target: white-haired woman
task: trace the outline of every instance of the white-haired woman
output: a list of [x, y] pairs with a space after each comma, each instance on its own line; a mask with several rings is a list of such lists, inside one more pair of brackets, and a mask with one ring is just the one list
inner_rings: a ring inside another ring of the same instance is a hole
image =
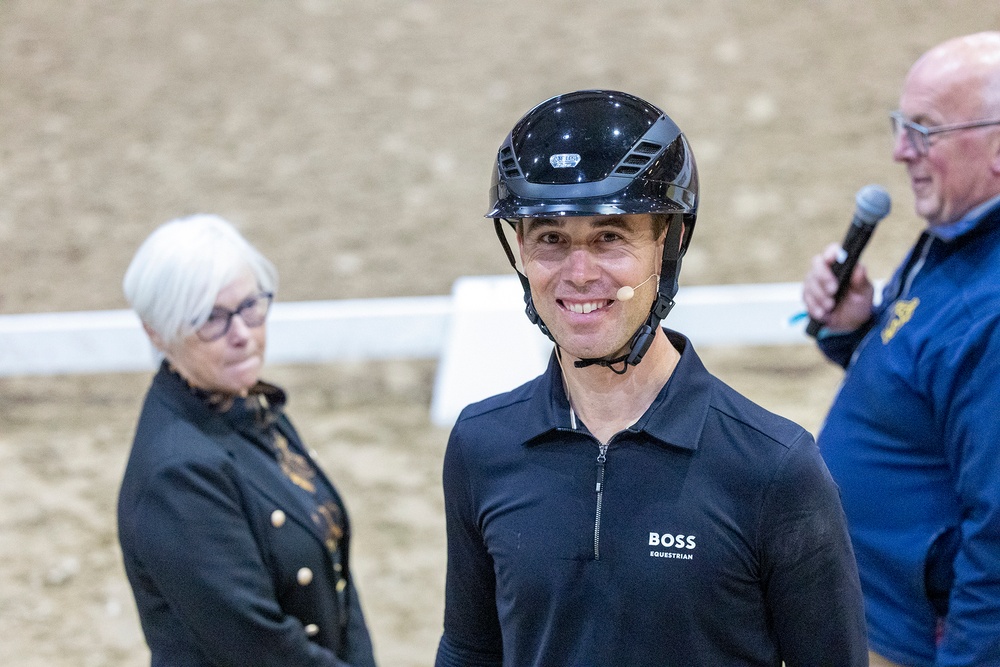
[[278, 665], [358, 667], [375, 665], [370, 638], [348, 565], [349, 525], [341, 497], [304, 446], [284, 412], [285, 393], [259, 379], [266, 342], [266, 317], [277, 286], [277, 271], [230, 223], [214, 215], [197, 215], [171, 221], [157, 228], [139, 248], [124, 277], [124, 293], [163, 359], [144, 402], [119, 496], [118, 523], [124, 562], [154, 666]]

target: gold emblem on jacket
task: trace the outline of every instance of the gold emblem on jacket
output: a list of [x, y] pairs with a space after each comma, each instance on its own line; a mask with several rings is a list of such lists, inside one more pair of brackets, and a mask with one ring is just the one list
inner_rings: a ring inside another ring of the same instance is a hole
[[901, 327], [907, 323], [911, 318], [920, 302], [919, 298], [914, 298], [910, 300], [896, 302], [893, 307], [893, 316], [882, 331], [881, 336], [883, 344], [888, 344], [890, 340], [894, 337]]

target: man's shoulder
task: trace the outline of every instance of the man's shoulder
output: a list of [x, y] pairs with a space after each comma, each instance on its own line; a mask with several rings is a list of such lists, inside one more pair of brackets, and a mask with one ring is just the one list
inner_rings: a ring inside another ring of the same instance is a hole
[[544, 376], [539, 376], [509, 391], [494, 395], [466, 406], [460, 413], [456, 423], [496, 419], [505, 421], [511, 418], [511, 412], [531, 410], [535, 400], [539, 395], [541, 385]]
[[913, 313], [914, 322], [926, 321], [925, 332], [945, 341], [979, 332], [991, 335], [994, 324], [1000, 320], [1000, 225], [991, 234], [977, 238], [961, 239], [941, 257], [927, 281], [915, 285], [910, 303], [919, 310]]
[[713, 375], [713, 389], [710, 407], [718, 419], [724, 421], [749, 434], [755, 434], [785, 446], [789, 446], [811, 437], [803, 427], [795, 422], [763, 407]]
[[551, 400], [547, 389], [548, 385], [540, 377], [514, 389], [468, 405], [460, 413], [450, 432], [447, 449], [450, 455], [462, 457], [480, 467], [485, 467], [505, 461], [524, 445], [540, 434], [551, 429], [547, 406]]
[[706, 367], [690, 342], [675, 331], [667, 331], [682, 354], [673, 376], [661, 395], [654, 429], [667, 439], [674, 435], [687, 439], [692, 447], [715, 442], [738, 442], [758, 452], [763, 452], [768, 443], [779, 443], [784, 450], [800, 441], [811, 439], [807, 432], [799, 425], [766, 409], [730, 386]]

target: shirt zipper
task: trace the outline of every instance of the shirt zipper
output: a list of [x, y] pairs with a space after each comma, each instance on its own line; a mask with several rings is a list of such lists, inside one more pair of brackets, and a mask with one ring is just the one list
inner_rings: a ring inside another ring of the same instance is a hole
[[608, 444], [601, 444], [597, 461], [597, 473], [596, 492], [597, 496], [596, 505], [596, 512], [594, 536], [594, 552], [595, 560], [600, 560], [600, 533], [602, 512], [603, 490], [603, 486], [605, 474], [606, 455], [608, 448]]

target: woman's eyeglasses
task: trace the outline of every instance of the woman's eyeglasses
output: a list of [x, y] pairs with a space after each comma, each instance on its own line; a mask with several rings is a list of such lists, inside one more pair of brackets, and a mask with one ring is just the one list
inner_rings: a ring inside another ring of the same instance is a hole
[[261, 326], [265, 322], [273, 297], [273, 293], [261, 292], [246, 299], [239, 304], [235, 310], [231, 310], [216, 306], [212, 310], [207, 321], [196, 331], [198, 338], [205, 342], [212, 342], [226, 335], [230, 328], [233, 317], [239, 315], [244, 324], [251, 329]]

